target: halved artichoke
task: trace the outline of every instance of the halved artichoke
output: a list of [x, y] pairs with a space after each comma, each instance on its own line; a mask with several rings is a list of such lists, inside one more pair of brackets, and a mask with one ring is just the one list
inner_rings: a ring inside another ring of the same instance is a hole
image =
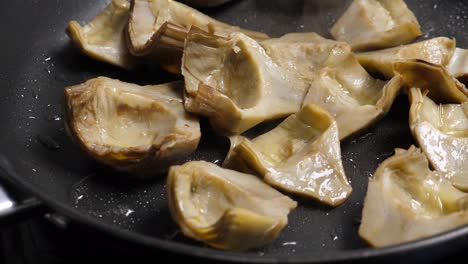
[[133, 0], [131, 10], [127, 34], [128, 46], [132, 54], [136, 56], [144, 56], [148, 55], [160, 63], [163, 68], [175, 73], [180, 73], [180, 62], [184, 46], [184, 42], [188, 32], [192, 26], [217, 35], [226, 36], [233, 32], [242, 32], [256, 39], [265, 39], [269, 37], [266, 34], [242, 29], [222, 23], [190, 7], [176, 1], [168, 0]]
[[83, 27], [76, 21], [72, 21], [68, 24], [67, 33], [76, 45], [88, 56], [126, 69], [132, 69], [136, 67], [138, 63], [136, 58], [132, 56], [128, 50], [125, 42], [124, 31], [128, 21], [130, 6], [127, 0], [112, 0], [112, 2], [97, 16], [90, 22]]
[[372, 78], [359, 63], [349, 48], [345, 49], [337, 49], [331, 54], [318, 72], [310, 87], [307, 95], [304, 100], [303, 105], [311, 103], [317, 104], [323, 107], [333, 115], [338, 125], [340, 139], [343, 139], [365, 128], [388, 112], [402, 85], [401, 77], [396, 76], [387, 82]]
[[290, 33], [279, 38], [275, 38], [262, 41], [260, 44], [265, 50], [268, 56], [277, 64], [300, 80], [310, 83], [314, 78], [319, 69], [320, 70], [331, 54], [345, 50], [349, 50], [349, 44], [324, 38], [316, 33]]
[[103, 77], [99, 77], [65, 89], [65, 106], [66, 126], [69, 133], [87, 153], [97, 160], [118, 170], [124, 171], [143, 176], [154, 176], [159, 172], [167, 170], [168, 166], [172, 165], [188, 155], [196, 149], [201, 136], [198, 119], [186, 113], [183, 106], [182, 98], [183, 82], [174, 82], [160, 85], [140, 86]]
[[231, 148], [223, 166], [249, 172], [253, 172], [262, 176], [266, 182], [282, 190], [313, 198], [331, 206], [337, 206], [345, 201], [351, 193], [352, 189], [345, 175], [341, 159], [340, 144], [337, 125], [333, 118], [327, 111], [316, 105], [308, 104], [298, 113], [290, 116], [272, 130], [251, 140], [241, 136], [232, 137]]
[[392, 48], [382, 50], [359, 53], [356, 54], [356, 57], [363, 67], [369, 72], [381, 74], [390, 80], [394, 75], [393, 66], [396, 61], [409, 60], [417, 59], [426, 61], [430, 63], [445, 66], [450, 62], [455, 50], [455, 41], [445, 37], [438, 37], [419, 42]]
[[453, 185], [461, 190], [468, 192], [468, 102], [461, 104], [455, 104], [437, 105], [429, 98], [423, 95], [419, 89], [413, 88], [409, 92], [411, 104], [410, 115], [409, 119], [411, 131], [422, 149], [435, 169], [444, 173], [449, 178]]
[[234, 33], [228, 38], [213, 35], [197, 29], [192, 29], [187, 37], [182, 64], [182, 72], [185, 82], [185, 106], [187, 111], [197, 113], [208, 117], [213, 127], [224, 133], [231, 134], [239, 134], [263, 121], [288, 115], [299, 111], [307, 89], [308, 85], [273, 62], [258, 42], [241, 33]]
[[262, 246], [273, 241], [287, 224], [289, 212], [296, 207], [297, 203], [264, 183], [255, 176], [221, 168], [214, 164], [202, 161], [193, 161], [180, 166], [174, 166], [170, 168], [167, 181], [168, 203], [172, 217], [186, 236], [196, 239], [216, 248], [228, 250], [245, 250]]
[[345, 12], [331, 28], [331, 33], [334, 38], [340, 41], [346, 41], [352, 46], [353, 50], [364, 50], [393, 47], [398, 45], [410, 43], [415, 39], [422, 34], [419, 23], [414, 15], [408, 8], [403, 0], [354, 0]]
[[374, 175], [370, 180], [365, 198], [361, 224], [359, 228], [359, 235], [373, 246], [380, 247], [394, 245], [427, 237], [458, 227], [468, 224], [468, 194], [462, 192], [452, 186], [442, 173], [431, 171], [426, 158], [419, 149], [413, 146], [408, 150], [396, 149], [395, 155], [387, 159], [379, 166]]
[[429, 90], [428, 96], [432, 99], [439, 103], [459, 103], [468, 101], [468, 89], [454, 77], [449, 74], [444, 66], [432, 64], [428, 62], [419, 60], [410, 60], [406, 61], [402, 61], [394, 63], [394, 69], [402, 78], [407, 87], [417, 87], [424, 91]]

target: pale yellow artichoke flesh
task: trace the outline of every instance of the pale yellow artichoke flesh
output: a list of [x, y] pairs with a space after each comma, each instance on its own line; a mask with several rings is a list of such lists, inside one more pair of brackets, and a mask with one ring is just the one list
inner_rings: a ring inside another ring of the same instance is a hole
[[468, 50], [466, 49], [456, 48], [454, 53], [448, 65], [447, 66], [447, 70], [449, 74], [455, 77], [466, 86], [467, 84], [468, 86]]
[[303, 105], [311, 103], [317, 104], [323, 107], [331, 113], [336, 120], [339, 130], [339, 138], [343, 139], [365, 128], [388, 112], [395, 98], [398, 94], [402, 85], [401, 77], [396, 76], [387, 82], [376, 79], [369, 75], [365, 69], [361, 66], [351, 51], [349, 48], [338, 48], [333, 51], [316, 75], [304, 100]]
[[198, 119], [186, 113], [183, 106], [182, 98], [183, 82], [175, 82], [159, 85], [141, 86], [103, 77], [98, 77], [81, 84], [65, 88], [65, 106], [66, 126], [69, 133], [87, 153], [97, 160], [118, 170], [129, 172], [136, 175], [147, 176], [157, 175], [157, 172], [165, 171], [171, 165], [186, 157], [196, 149], [201, 136]]
[[428, 90], [428, 96], [432, 99], [439, 103], [459, 103], [468, 101], [468, 89], [454, 77], [449, 74], [444, 66], [432, 64], [428, 62], [419, 60], [408, 60], [394, 63], [394, 71], [399, 74], [408, 88], [414, 87], [419, 88], [424, 91]]
[[197, 29], [192, 29], [187, 37], [182, 64], [182, 72], [185, 82], [185, 106], [188, 111], [207, 116], [214, 128], [219, 131], [226, 134], [239, 134], [263, 121], [285, 116], [299, 111], [308, 86], [308, 84], [299, 79], [294, 75], [285, 70], [273, 61], [258, 42], [241, 33], [234, 33], [228, 38], [213, 35]]
[[296, 76], [297, 79], [309, 83], [314, 79], [317, 73], [323, 66], [331, 55], [337, 52], [350, 49], [349, 45], [343, 42], [339, 42], [325, 38], [315, 33], [290, 33], [279, 38], [275, 38], [262, 41], [260, 43], [269, 57], [277, 64], [289, 73]]
[[409, 9], [403, 0], [354, 0], [345, 12], [332, 27], [330, 32], [336, 40], [348, 42], [354, 50], [366, 50], [393, 47], [398, 45], [410, 43], [422, 34], [419, 23], [414, 15]]
[[397, 149], [395, 155], [387, 159], [379, 166], [374, 175], [370, 180], [365, 198], [361, 224], [359, 228], [359, 235], [373, 246], [378, 247], [389, 246], [424, 238], [434, 235], [468, 224], [468, 214], [467, 207], [468, 195], [453, 187], [442, 173], [431, 171], [427, 160], [423, 153], [413, 146], [408, 150]]
[[190, 7], [176, 1], [168, 0], [133, 0], [132, 5], [127, 33], [128, 45], [129, 49], [134, 56], [149, 56], [154, 60], [158, 62], [166, 69], [175, 73], [180, 73], [180, 63], [186, 36], [191, 27], [196, 27], [208, 32], [218, 35], [226, 36], [233, 32], [242, 32], [256, 39], [268, 39], [267, 35], [262, 33], [246, 30], [223, 23], [212, 18]]
[[296, 202], [272, 188], [253, 175], [246, 174], [222, 168], [214, 164], [202, 161], [192, 161], [179, 166], [174, 166], [170, 168], [167, 181], [168, 202], [171, 214], [174, 220], [180, 227], [183, 233], [187, 236], [203, 242], [213, 247], [226, 250], [245, 250], [260, 247], [273, 241], [287, 224], [289, 212], [297, 206]]
[[439, 65], [446, 66], [451, 62], [452, 55], [454, 55], [455, 47], [455, 41], [445, 37], [437, 37], [415, 43], [381, 50], [358, 53], [357, 52], [356, 57], [362, 66], [368, 71], [374, 73], [383, 75], [387, 79], [393, 78], [395, 74], [393, 68], [394, 63], [404, 60], [410, 60], [417, 59], [426, 61], [430, 63]]
[[351, 193], [352, 189], [345, 175], [341, 159], [340, 142], [338, 136], [338, 131], [336, 123], [331, 115], [319, 106], [310, 104], [305, 106], [301, 111], [289, 117], [272, 130], [251, 140], [240, 136], [233, 137], [231, 148], [223, 166], [261, 175], [267, 183], [279, 189], [312, 198], [331, 206], [337, 206], [345, 201]]
[[468, 103], [439, 105], [435, 103], [429, 98], [421, 93], [420, 89], [412, 88], [410, 91], [410, 97], [411, 105], [409, 122], [412, 133], [434, 168], [438, 171], [445, 173], [454, 186], [464, 191], [468, 191]]
[[103, 11], [90, 22], [83, 27], [76, 21], [72, 21], [68, 24], [67, 33], [76, 45], [87, 55], [92, 58], [102, 61], [127, 69], [134, 69], [138, 64], [137, 59], [130, 54], [125, 43], [124, 30], [128, 22], [130, 6], [127, 0], [113, 0]]

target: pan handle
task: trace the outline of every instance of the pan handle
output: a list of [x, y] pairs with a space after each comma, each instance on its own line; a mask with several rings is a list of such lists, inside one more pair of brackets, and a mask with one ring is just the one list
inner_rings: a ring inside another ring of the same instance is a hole
[[[9, 176], [13, 175], [15, 172], [8, 159], [0, 153], [0, 179], [2, 180], [0, 186], [0, 227], [8, 224], [12, 224], [37, 216], [42, 216], [47, 210], [46, 208], [40, 200], [31, 197], [23, 192], [19, 191], [11, 192], [16, 190], [14, 182]], [[5, 191], [10, 189], [10, 192]]]
[[35, 198], [30, 198], [22, 199], [19, 201], [15, 201], [5, 190], [1, 185], [0, 187], [0, 227], [6, 225], [13, 224], [39, 215], [43, 215], [47, 211], [46, 208], [41, 201]]

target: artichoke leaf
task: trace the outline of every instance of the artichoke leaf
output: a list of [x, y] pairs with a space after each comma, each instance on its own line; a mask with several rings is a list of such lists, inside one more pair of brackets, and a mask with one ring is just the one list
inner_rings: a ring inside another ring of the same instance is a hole
[[214, 128], [219, 131], [226, 134], [239, 134], [264, 121], [285, 116], [299, 111], [303, 100], [308, 88], [308, 84], [286, 71], [269, 57], [259, 43], [242, 33], [234, 33], [227, 38], [210, 34], [193, 27], [187, 38], [182, 63], [182, 72], [185, 82], [185, 106], [187, 111], [207, 116]]
[[328, 58], [316, 75], [304, 100], [303, 105], [311, 103], [317, 104], [323, 107], [331, 113], [336, 120], [339, 130], [339, 138], [343, 139], [365, 128], [388, 112], [395, 98], [398, 94], [402, 85], [401, 77], [396, 76], [387, 82], [376, 79], [369, 75], [365, 69], [361, 66], [349, 48], [347, 49], [335, 49]]
[[345, 175], [341, 159], [341, 152], [337, 124], [329, 113], [317, 105], [309, 104], [296, 114], [290, 116], [272, 130], [251, 140], [241, 136], [231, 137], [231, 148], [224, 163], [225, 167], [252, 172], [262, 176], [267, 183], [279, 189], [312, 198], [331, 206], [338, 206], [346, 200], [351, 193], [352, 189]]
[[127, 39], [128, 47], [132, 54], [136, 56], [148, 56], [153, 60], [159, 62], [162, 67], [171, 72], [176, 73], [180, 73], [181, 56], [183, 52], [184, 42], [188, 32], [192, 26], [217, 35], [226, 36], [233, 32], [242, 32], [256, 39], [267, 39], [268, 35], [261, 33], [242, 29], [222, 23], [190, 7], [176, 1], [170, 0], [133, 0], [130, 15], [127, 33]]
[[83, 27], [76, 21], [69, 22], [67, 29], [67, 33], [75, 44], [87, 55], [92, 58], [106, 62], [116, 66], [131, 70], [138, 66], [139, 63], [137, 59], [131, 55], [127, 48], [125, 40], [124, 30], [128, 22], [130, 6], [127, 0], [113, 0], [103, 11], [90, 22]]
[[331, 34], [336, 40], [348, 42], [354, 50], [366, 50], [393, 47], [398, 45], [410, 43], [422, 34], [419, 23], [413, 13], [409, 9], [403, 0], [354, 0], [345, 12], [331, 28]]
[[418, 89], [412, 88], [409, 93], [411, 103], [409, 123], [413, 135], [428, 158], [434, 168], [438, 171], [442, 172], [447, 176], [454, 186], [463, 191], [468, 191], [468, 102], [461, 104], [452, 104], [438, 105], [425, 95]]
[[179, 166], [170, 167], [167, 182], [168, 202], [171, 214], [174, 220], [180, 227], [183, 233], [187, 236], [205, 243], [216, 248], [228, 250], [245, 250], [262, 246], [273, 241], [287, 224], [289, 212], [297, 206], [296, 202], [272, 188], [253, 175], [246, 174], [222, 168], [214, 164], [202, 161], [192, 161]]
[[464, 225], [468, 223], [468, 214], [467, 207], [468, 195], [452, 186], [442, 173], [430, 170], [427, 159], [420, 150], [412, 146], [407, 150], [397, 149], [395, 155], [387, 159], [379, 166], [374, 175], [370, 180], [365, 198], [361, 224], [359, 228], [359, 235], [373, 246], [380, 247], [389, 246], [424, 238], [444, 232]]
[[468, 101], [468, 89], [454, 77], [449, 74], [444, 66], [432, 64], [428, 62], [419, 60], [409, 60], [405, 61], [399, 61], [394, 64], [394, 71], [399, 74], [408, 88], [414, 87], [419, 88], [424, 91], [428, 90], [428, 96], [435, 101], [439, 103], [459, 103]]
[[390, 79], [395, 76], [393, 68], [394, 63], [404, 60], [410, 60], [417, 59], [426, 61], [430, 63], [445, 66], [449, 65], [453, 60], [452, 55], [456, 54], [455, 49], [455, 41], [445, 37], [437, 37], [415, 43], [382, 50], [364, 52], [356, 54], [356, 57], [361, 65], [369, 72], [383, 75], [385, 78]]
[[343, 50], [350, 50], [349, 44], [324, 38], [316, 33], [290, 33], [278, 38], [274, 38], [262, 41], [260, 43], [269, 57], [277, 64], [300, 80], [311, 83], [317, 73], [323, 66], [330, 56]]
[[456, 78], [462, 83], [466, 86], [467, 84], [468, 86], [468, 49], [466, 49], [456, 48], [452, 57], [448, 65], [447, 66], [448, 73]]
[[66, 127], [68, 132], [77, 143], [91, 156], [100, 162], [121, 171], [129, 172], [138, 176], [147, 177], [166, 170], [171, 165], [186, 157], [196, 149], [201, 136], [198, 119], [185, 112], [182, 99], [183, 82], [175, 82], [159, 85], [140, 86], [104, 77], [98, 77], [81, 84], [65, 88], [65, 105]]

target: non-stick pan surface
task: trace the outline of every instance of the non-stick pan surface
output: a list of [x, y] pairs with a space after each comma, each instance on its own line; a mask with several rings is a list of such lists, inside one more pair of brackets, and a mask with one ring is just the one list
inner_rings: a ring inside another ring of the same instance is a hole
[[[316, 262], [327, 260], [350, 260], [383, 256], [403, 256], [407, 254], [435, 258], [457, 248], [468, 240], [467, 227], [429, 239], [380, 250], [369, 248], [358, 236], [357, 231], [368, 179], [381, 161], [392, 155], [395, 147], [408, 148], [413, 142], [407, 122], [409, 108], [406, 96], [400, 96], [387, 116], [368, 129], [342, 143], [342, 156], [346, 172], [352, 183], [354, 189], [351, 198], [338, 208], [329, 208], [311, 200], [296, 198], [300, 206], [290, 214], [288, 226], [274, 243], [266, 247], [246, 253], [233, 253], [214, 250], [183, 237], [171, 219], [167, 208], [164, 174], [149, 182], [136, 181], [100, 166], [86, 156], [69, 139], [64, 132], [61, 109], [64, 87], [83, 82], [87, 79], [102, 75], [140, 84], [156, 84], [179, 78], [153, 67], [140, 72], [130, 73], [87, 58], [72, 46], [64, 31], [69, 20], [75, 19], [82, 23], [87, 22], [105, 6], [108, 1], [82, 0], [19, 0], [0, 2], [0, 125], [0, 166], [7, 172], [1, 175], [9, 177], [57, 211], [75, 220], [112, 233], [116, 236], [155, 248], [210, 258], [251, 262], [275, 262], [279, 261]], [[243, 27], [266, 32], [272, 36], [297, 31], [313, 31], [328, 36], [328, 30], [336, 18], [340, 16], [350, 1], [335, 0], [285, 1], [266, 1], [244, 0], [231, 3], [218, 8], [204, 10], [209, 14], [223, 21]], [[465, 32], [468, 21], [468, 3], [464, 1], [406, 0], [421, 23], [425, 38], [440, 36], [455, 37], [459, 47], [468, 47], [468, 36]], [[212, 133], [207, 124], [203, 122], [203, 138], [198, 151], [190, 159], [202, 159], [221, 163], [228, 148], [227, 140]], [[248, 132], [252, 135], [269, 128], [265, 125]]]

